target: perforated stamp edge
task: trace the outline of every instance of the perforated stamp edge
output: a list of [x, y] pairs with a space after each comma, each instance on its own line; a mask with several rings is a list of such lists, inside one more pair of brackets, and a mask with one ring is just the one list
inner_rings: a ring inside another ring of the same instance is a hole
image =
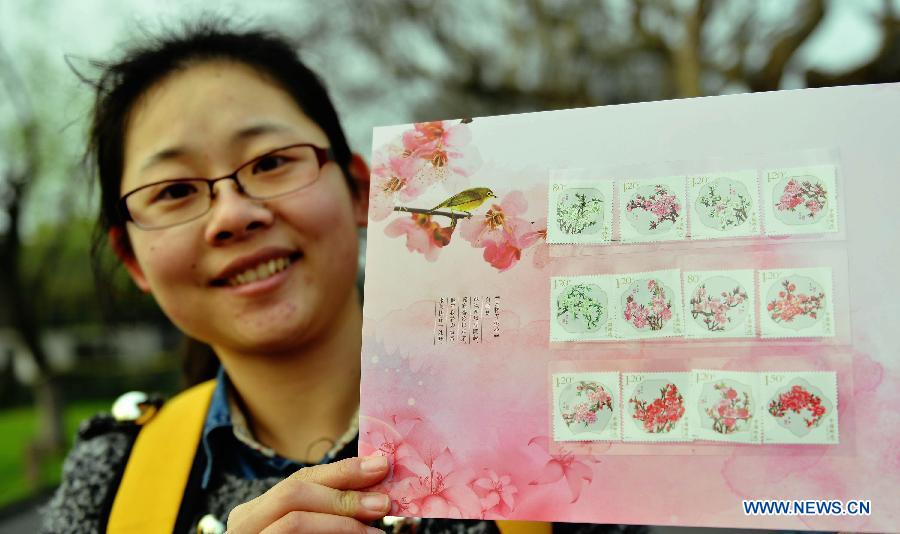
[[[612, 242], [613, 236], [613, 221], [616, 214], [615, 193], [615, 182], [611, 179], [602, 178], [594, 180], [586, 178], [587, 171], [581, 169], [551, 171], [551, 178], [548, 188], [547, 225], [547, 244], [608, 244]], [[604, 223], [598, 234], [572, 234], [564, 232], [559, 226], [557, 208], [558, 199], [561, 194], [570, 188], [591, 188], [599, 190], [606, 198]]]
[[[584, 275], [580, 276], [570, 276], [550, 277], [550, 341], [564, 342], [569, 341], [602, 341], [618, 339], [615, 329], [614, 315], [616, 308], [612, 301], [614, 294], [610, 285], [612, 280], [609, 275]], [[558, 315], [557, 299], [569, 286], [582, 283], [597, 285], [607, 294], [607, 316], [606, 325], [596, 332], [575, 333], [566, 331], [557, 319]]]
[[[840, 207], [843, 201], [837, 186], [838, 166], [833, 164], [816, 165], [765, 169], [761, 172], [762, 181], [760, 201], [763, 207], [764, 221], [763, 225], [765, 235], [770, 236], [802, 235], [838, 232]], [[778, 220], [775, 214], [775, 203], [773, 197], [776, 183], [789, 175], [802, 173], [815, 175], [827, 183], [832, 193], [832, 201], [828, 208], [828, 212], [821, 221], [808, 225], [790, 225]]]

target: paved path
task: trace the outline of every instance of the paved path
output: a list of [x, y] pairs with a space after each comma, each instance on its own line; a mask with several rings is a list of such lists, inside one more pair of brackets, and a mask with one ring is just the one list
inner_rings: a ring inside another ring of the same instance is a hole
[[43, 503], [37, 503], [30, 507], [21, 509], [11, 515], [0, 518], [0, 534], [12, 534], [37, 533], [40, 523], [37, 509]]

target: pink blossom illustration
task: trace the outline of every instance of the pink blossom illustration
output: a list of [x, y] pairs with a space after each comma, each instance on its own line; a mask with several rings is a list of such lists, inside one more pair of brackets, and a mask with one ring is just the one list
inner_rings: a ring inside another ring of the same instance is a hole
[[518, 492], [518, 488], [512, 484], [512, 479], [510, 475], [499, 475], [490, 469], [484, 468], [482, 477], [476, 479], [473, 483], [473, 488], [480, 498], [483, 514], [487, 512], [494, 511], [501, 516], [506, 516], [515, 508], [515, 497]]
[[404, 156], [397, 146], [390, 146], [375, 154], [373, 159], [372, 180], [370, 191], [370, 215], [373, 220], [378, 221], [387, 218], [393, 211], [397, 201], [407, 202], [418, 197], [424, 190], [419, 183], [413, 180], [418, 170], [419, 162]]
[[670, 432], [685, 413], [684, 398], [675, 384], [667, 383], [660, 391], [660, 395], [649, 404], [644, 400], [635, 396], [628, 400], [633, 408], [632, 418], [642, 422], [644, 431], [651, 433], [665, 433]]
[[423, 462], [418, 452], [409, 442], [409, 438], [414, 429], [422, 420], [418, 417], [402, 417], [398, 415], [392, 415], [387, 422], [374, 417], [366, 416], [360, 416], [360, 424], [359, 447], [361, 456], [378, 454], [387, 457], [392, 467], [392, 479], [399, 480], [416, 474], [408, 466], [416, 466]]
[[722, 434], [730, 434], [736, 431], [742, 430], [747, 423], [753, 416], [749, 394], [745, 391], [739, 392], [722, 381], [714, 385], [715, 390], [719, 392], [720, 398], [715, 406], [706, 409], [706, 413], [713, 421], [713, 430]]
[[651, 215], [649, 223], [649, 229], [654, 230], [665, 221], [669, 221], [675, 223], [680, 215], [681, 208], [676, 195], [672, 193], [663, 185], [655, 185], [653, 193], [646, 196], [639, 194], [633, 197], [626, 205], [626, 211], [630, 214], [636, 210], [641, 210]]
[[481, 157], [474, 145], [470, 145], [472, 137], [470, 128], [461, 122], [441, 121], [414, 124], [414, 129], [404, 132], [402, 139], [405, 157], [425, 163], [419, 169], [412, 181], [414, 186], [425, 188], [437, 183], [443, 183], [449, 192], [466, 186], [467, 180], [481, 164]]
[[473, 478], [465, 469], [457, 469], [455, 459], [447, 447], [434, 455], [423, 455], [422, 459], [409, 465], [414, 474], [401, 480], [395, 485], [396, 495], [406, 497], [406, 502], [397, 502], [398, 507], [405, 507], [408, 511], [430, 517], [446, 517], [455, 518], [479, 516], [482, 510], [481, 501], [469, 484]]
[[526, 254], [532, 254], [532, 265], [539, 269], [543, 269], [550, 261], [550, 246], [546, 243], [547, 231], [547, 219], [543, 218], [532, 223], [532, 227], [535, 233], [534, 237], [537, 242], [527, 249]]
[[527, 211], [527, 202], [521, 191], [512, 191], [498, 203], [493, 203], [484, 215], [463, 220], [459, 225], [462, 237], [477, 248], [484, 248], [483, 257], [488, 263], [502, 272], [516, 264], [521, 258], [523, 250], [530, 247], [546, 237], [546, 220], [533, 224], [519, 217]]
[[814, 427], [819, 425], [823, 417], [828, 411], [825, 405], [823, 405], [822, 398], [812, 393], [800, 385], [793, 385], [789, 391], [781, 394], [778, 398], [771, 401], [768, 407], [769, 413], [777, 418], [784, 418], [787, 412], [790, 411], [802, 415], [803, 420], [807, 427]]
[[718, 295], [708, 292], [706, 284], [702, 283], [698, 286], [689, 302], [692, 316], [698, 323], [702, 323], [709, 331], [725, 331], [737, 312], [733, 313], [732, 309], [737, 308], [738, 312], [743, 310], [743, 304], [748, 300], [748, 295], [739, 284], [726, 291], [720, 291]]
[[577, 403], [571, 410], [562, 412], [561, 416], [568, 427], [575, 425], [583, 425], [585, 429], [597, 422], [598, 414], [601, 410], [608, 409], [611, 413], [613, 410], [612, 397], [603, 386], [598, 383], [582, 381], [576, 387], [576, 394], [578, 398], [584, 398], [585, 402]]
[[440, 249], [447, 245], [452, 237], [453, 227], [442, 227], [432, 220], [431, 215], [414, 213], [409, 217], [400, 218], [391, 222], [384, 230], [386, 235], [390, 237], [398, 237], [406, 234], [406, 245], [410, 251], [422, 253], [428, 261], [433, 262], [437, 260]]
[[655, 279], [645, 281], [650, 298], [650, 302], [638, 302], [635, 298], [640, 288], [639, 282], [632, 286], [631, 290], [625, 300], [625, 307], [623, 313], [625, 320], [631, 323], [635, 328], [640, 329], [647, 327], [654, 331], [661, 330], [672, 317], [672, 302], [668, 299], [663, 284]]
[[561, 449], [561, 454], [550, 454], [549, 449], [549, 438], [545, 436], [536, 436], [529, 441], [529, 445], [536, 445], [549, 454], [550, 458], [541, 470], [536, 479], [532, 480], [529, 485], [551, 484], [565, 479], [572, 497], [571, 504], [579, 499], [584, 485], [593, 482], [593, 470], [591, 466], [579, 460], [570, 452], [565, 449]]
[[[377, 150], [373, 167], [370, 200], [370, 217], [375, 221], [383, 220], [393, 212], [404, 212], [412, 215], [394, 220], [384, 230], [389, 237], [406, 236], [406, 245], [410, 251], [422, 253], [428, 261], [436, 261], [441, 248], [448, 245], [458, 224], [463, 220], [464, 237], [477, 248], [482, 248], [484, 260], [501, 272], [510, 268], [520, 261], [524, 250], [546, 239], [546, 219], [531, 223], [521, 217], [527, 209], [527, 202], [521, 191], [510, 193], [504, 200], [490, 205], [483, 214], [474, 214], [474, 210], [496, 196], [488, 187], [462, 188], [465, 184], [453, 178], [468, 178], [481, 161], [476, 148], [470, 145], [471, 133], [466, 122], [437, 121], [417, 124], [403, 134], [399, 143], [390, 144]], [[397, 205], [417, 198], [430, 187], [440, 182], [454, 195], [435, 206]], [[547, 261], [549, 250], [535, 251], [534, 264], [542, 267]], [[441, 217], [450, 219], [447, 227], [434, 222]]]
[[767, 305], [767, 310], [772, 320], [777, 323], [792, 322], [797, 317], [808, 317], [812, 319], [817, 319], [817, 314], [824, 306], [825, 293], [820, 291], [819, 294], [798, 292], [796, 284], [788, 279], [784, 279], [781, 284], [782, 290], [778, 292], [778, 298], [770, 300]]
[[782, 195], [776, 204], [776, 210], [784, 212], [796, 212], [801, 220], [808, 218], [813, 219], [821, 212], [827, 202], [828, 194], [823, 185], [809, 180], [800, 180], [791, 178], [785, 186]]

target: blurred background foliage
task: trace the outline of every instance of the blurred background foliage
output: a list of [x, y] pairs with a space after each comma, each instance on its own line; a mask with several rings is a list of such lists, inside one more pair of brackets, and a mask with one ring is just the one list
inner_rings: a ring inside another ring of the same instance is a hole
[[[548, 110], [743, 92], [900, 81], [900, 0], [399, 0], [271, 1], [255, 3], [251, 13], [236, 1], [217, 3], [214, 11], [203, 1], [0, 0], [0, 437], [0, 509], [57, 483], [60, 462], [79, 420], [109, 405], [118, 394], [133, 388], [171, 393], [178, 390], [180, 337], [149, 298], [135, 289], [119, 268], [96, 280], [89, 261], [96, 196], [81, 158], [92, 91], [72, 71], [90, 78], [98, 73], [90, 60], [115, 57], [126, 44], [201, 16], [229, 16], [237, 26], [266, 26], [300, 42], [302, 55], [329, 85], [353, 145], [367, 155], [373, 126], [426, 120]], [[104, 248], [104, 265], [116, 265]]]

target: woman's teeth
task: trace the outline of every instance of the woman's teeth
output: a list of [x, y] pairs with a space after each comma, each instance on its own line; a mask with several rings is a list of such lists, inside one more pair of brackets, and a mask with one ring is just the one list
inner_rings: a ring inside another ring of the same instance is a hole
[[291, 264], [291, 260], [287, 257], [283, 257], [263, 262], [253, 268], [248, 269], [228, 279], [229, 286], [237, 286], [256, 281], [265, 279], [285, 269]]

